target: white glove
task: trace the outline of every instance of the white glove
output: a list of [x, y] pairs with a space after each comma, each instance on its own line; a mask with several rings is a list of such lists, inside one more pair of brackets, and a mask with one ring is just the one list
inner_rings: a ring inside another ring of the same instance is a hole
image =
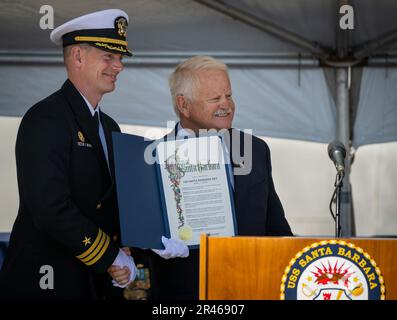
[[127, 255], [124, 251], [120, 249], [118, 254], [115, 260], [112, 265], [114, 265], [123, 268], [121, 267], [127, 266], [131, 272], [129, 280], [129, 282], [123, 285], [118, 284], [115, 280], [112, 280], [113, 286], [117, 287], [124, 288], [130, 284], [135, 278], [137, 274], [137, 268], [132, 257]]
[[150, 249], [153, 251], [161, 257], [166, 260], [178, 257], [184, 258], [189, 256], [189, 249], [187, 245], [181, 240], [177, 239], [173, 239], [171, 238], [169, 239], [163, 236], [162, 236], [161, 240], [165, 247], [166, 248], [162, 250], [160, 249]]

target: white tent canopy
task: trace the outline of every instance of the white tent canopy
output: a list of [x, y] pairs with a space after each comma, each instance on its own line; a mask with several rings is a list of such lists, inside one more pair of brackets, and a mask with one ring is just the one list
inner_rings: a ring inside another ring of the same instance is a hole
[[[230, 74], [232, 83], [235, 90], [234, 97], [237, 106], [234, 126], [243, 129], [253, 129], [255, 134], [259, 135], [322, 142], [326, 143], [332, 140], [334, 135], [334, 118], [335, 108], [331, 97], [329, 93], [321, 70], [305, 70], [301, 72], [301, 80], [298, 84], [298, 71], [286, 69], [281, 70], [265, 69], [246, 70], [241, 68], [232, 68]], [[119, 75], [117, 88], [114, 94], [106, 95], [101, 103], [105, 111], [111, 115], [120, 123], [164, 127], [168, 120], [176, 120], [168, 87], [167, 78], [172, 71], [172, 68], [138, 68], [130, 67]], [[0, 103], [3, 115], [20, 116], [30, 107], [33, 101], [38, 101], [60, 87], [66, 76], [64, 67], [58, 66], [54, 67], [25, 66], [23, 74], [18, 66], [5, 66], [0, 69], [0, 86], [4, 91], [0, 97]], [[286, 85], [289, 89], [285, 90]]]
[[[261, 135], [328, 143], [335, 137], [336, 122], [335, 105], [330, 96], [320, 65], [327, 61], [335, 61], [339, 49], [350, 54], [340, 60], [354, 61], [354, 50], [363, 55], [369, 41], [391, 34], [386, 40], [393, 40], [393, 30], [397, 29], [394, 13], [397, 8], [397, 3], [388, 0], [344, 1], [288, 0], [284, 1], [270, 0], [263, 1], [247, 0], [208, 1], [168, 0], [107, 1], [103, 3], [95, 1], [68, 1], [53, 0], [46, 3], [54, 8], [55, 27], [73, 17], [95, 10], [117, 7], [126, 11], [131, 17], [128, 39], [136, 55], [127, 64], [127, 71], [120, 80], [119, 95], [110, 98], [108, 112], [121, 122], [134, 124], [163, 126], [165, 121], [175, 118], [164, 102], [169, 102], [166, 79], [173, 66], [185, 58], [197, 54], [209, 54], [221, 58], [229, 64], [239, 110], [236, 116], [235, 125], [240, 128], [253, 128], [256, 133]], [[50, 30], [42, 30], [39, 25], [41, 1], [1, 1], [0, 6], [0, 37], [6, 41], [0, 42], [0, 80], [1, 84], [0, 114], [22, 116], [33, 101], [37, 101], [58, 87], [65, 77], [62, 72], [60, 50], [49, 41]], [[397, 141], [397, 105], [391, 100], [385, 101], [387, 113], [377, 113], [377, 118], [372, 115], [380, 104], [371, 102], [379, 97], [377, 90], [372, 96], [373, 100], [359, 99], [357, 109], [358, 118], [350, 120], [351, 125], [360, 130], [371, 122], [371, 131], [353, 133], [355, 147], [372, 142]], [[339, 8], [342, 3], [350, 3], [354, 10], [355, 29], [346, 32], [343, 45], [337, 46], [340, 41], [338, 37]], [[368, 94], [367, 87], [376, 90], [372, 83], [373, 79], [381, 77], [382, 72], [365, 66], [364, 77], [356, 82], [361, 86], [360, 98]], [[393, 57], [394, 45], [386, 45], [368, 53], [383, 57]], [[394, 86], [396, 79], [392, 75], [381, 80], [390, 88]], [[391, 59], [381, 58], [381, 65], [394, 66]], [[321, 61], [315, 60], [318, 56], [324, 57]], [[18, 92], [17, 100], [13, 92]]]

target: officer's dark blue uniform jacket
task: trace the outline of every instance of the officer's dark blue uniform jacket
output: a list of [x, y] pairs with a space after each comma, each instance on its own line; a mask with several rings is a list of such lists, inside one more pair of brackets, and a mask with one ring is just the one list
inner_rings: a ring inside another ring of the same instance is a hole
[[[38, 103], [29, 110], [23, 118], [19, 128], [16, 145], [16, 159], [18, 184], [20, 200], [18, 214], [12, 230], [9, 248], [0, 275], [0, 297], [5, 298], [73, 298], [100, 298], [103, 282], [108, 277], [106, 270], [113, 262], [119, 250], [119, 233], [118, 210], [114, 182], [111, 131], [121, 131], [115, 121], [101, 111], [101, 120], [107, 140], [110, 166], [110, 172], [103, 152], [96, 124], [83, 98], [68, 79], [61, 89]], [[43, 276], [49, 275], [41, 266], [51, 266], [53, 273], [53, 289], [42, 289]]]

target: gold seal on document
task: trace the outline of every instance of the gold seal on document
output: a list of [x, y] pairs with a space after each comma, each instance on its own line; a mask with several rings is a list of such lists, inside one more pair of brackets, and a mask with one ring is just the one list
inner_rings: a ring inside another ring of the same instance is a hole
[[179, 238], [184, 241], [187, 241], [191, 239], [193, 235], [192, 230], [189, 226], [183, 226], [179, 231]]

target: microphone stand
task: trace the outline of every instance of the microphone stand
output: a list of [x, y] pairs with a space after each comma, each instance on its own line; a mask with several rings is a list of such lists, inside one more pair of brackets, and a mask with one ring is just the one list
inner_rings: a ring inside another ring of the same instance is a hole
[[344, 173], [339, 171], [336, 176], [335, 185], [335, 190], [334, 194], [336, 198], [335, 200], [336, 204], [335, 223], [335, 237], [340, 239], [341, 235], [340, 212], [340, 202], [341, 190], [343, 186], [343, 183]]

